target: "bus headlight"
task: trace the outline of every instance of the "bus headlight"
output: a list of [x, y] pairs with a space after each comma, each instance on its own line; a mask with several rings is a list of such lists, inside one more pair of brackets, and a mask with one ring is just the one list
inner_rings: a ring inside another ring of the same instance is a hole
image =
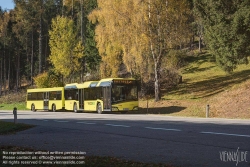
[[133, 108], [133, 110], [138, 110], [139, 109], [137, 105], [136, 107]]
[[116, 107], [112, 106], [112, 111], [119, 111], [118, 107]]

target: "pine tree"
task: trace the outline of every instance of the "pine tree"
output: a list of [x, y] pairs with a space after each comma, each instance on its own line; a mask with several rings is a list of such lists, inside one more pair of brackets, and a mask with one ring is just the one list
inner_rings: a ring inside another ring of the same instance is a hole
[[209, 0], [202, 0], [204, 1], [195, 0], [194, 3], [196, 11], [199, 15], [202, 20], [203, 26], [204, 24], [205, 41], [209, 48], [210, 52], [214, 55], [219, 66], [224, 70], [229, 73], [236, 69], [238, 64], [248, 63], [248, 57], [250, 53], [250, 28], [250, 1], [234, 0], [223, 1]]
[[84, 47], [85, 45], [84, 52], [85, 58], [84, 60], [88, 71], [95, 71], [98, 69], [101, 59], [98, 50], [96, 46], [95, 35], [95, 29], [96, 25], [91, 23], [87, 18], [88, 15], [96, 8], [97, 8], [97, 0], [86, 0], [85, 2], [84, 23], [85, 27], [84, 28]]

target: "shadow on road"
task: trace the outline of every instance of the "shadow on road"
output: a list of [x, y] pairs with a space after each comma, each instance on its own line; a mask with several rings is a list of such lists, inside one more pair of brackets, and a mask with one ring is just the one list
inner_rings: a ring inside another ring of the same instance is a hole
[[139, 108], [139, 110], [137, 111], [130, 111], [126, 113], [130, 114], [169, 114], [179, 112], [185, 109], [186, 109], [186, 107], [176, 106], [168, 106], [170, 107], [166, 107], [150, 108]]

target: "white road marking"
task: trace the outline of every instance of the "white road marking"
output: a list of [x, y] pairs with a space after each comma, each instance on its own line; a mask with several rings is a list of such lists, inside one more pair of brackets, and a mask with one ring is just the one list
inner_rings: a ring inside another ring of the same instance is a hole
[[172, 129], [160, 128], [148, 127], [144, 127], [148, 129], [159, 130], [172, 131], [181, 131], [183, 130], [177, 129]]
[[244, 137], [250, 137], [250, 135], [234, 134], [226, 133], [210, 132], [201, 132], [199, 133], [208, 134], [221, 135], [231, 136]]
[[84, 124], [91, 124], [89, 125], [94, 124], [95, 124], [97, 123], [85, 122], [77, 122], [75, 123]]
[[66, 121], [55, 120], [53, 121], [61, 123], [68, 122], [70, 121]]
[[111, 124], [104, 124], [108, 126], [123, 127], [131, 127], [126, 125], [121, 125]]

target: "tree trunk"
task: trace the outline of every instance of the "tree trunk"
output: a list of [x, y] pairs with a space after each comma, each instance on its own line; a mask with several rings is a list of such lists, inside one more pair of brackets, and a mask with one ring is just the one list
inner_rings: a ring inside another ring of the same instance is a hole
[[2, 68], [3, 70], [2, 65], [2, 59], [0, 59], [0, 97], [2, 94]]
[[30, 66], [31, 70], [30, 73], [31, 71], [30, 77], [31, 75], [31, 85], [33, 85], [33, 75], [34, 71], [33, 73], [34, 61], [34, 33], [32, 28], [32, 49], [31, 53], [32, 51], [31, 56], [31, 68]]
[[[30, 65], [30, 61], [29, 56], [30, 51], [28, 47], [29, 45], [29, 41], [28, 43], [29, 39], [28, 41], [28, 34], [26, 37], [26, 61], [28, 69], [29, 71], [30, 69], [29, 70]], [[29, 75], [28, 74], [26, 75], [28, 82], [27, 84], [31, 84], [31, 81], [29, 79]]]
[[159, 70], [158, 65], [155, 64], [155, 85], [154, 83], [155, 89], [155, 101], [159, 101], [161, 98], [160, 92], [160, 88], [159, 77], [160, 79], [159, 74]]
[[[148, 12], [149, 23], [150, 27], [149, 25], [150, 44], [151, 53], [154, 61], [154, 69], [155, 75], [154, 79], [155, 93], [155, 101], [159, 101], [161, 99], [160, 90], [160, 85], [159, 81], [160, 75], [159, 69], [160, 71], [161, 62], [160, 62], [162, 55], [162, 44], [160, 43], [155, 43], [153, 32], [151, 16], [151, 0], [149, 0], [148, 6], [149, 14]], [[161, 36], [160, 18], [160, 17], [161, 16], [157, 15], [157, 23], [158, 27], [157, 30], [157, 34], [154, 35], [157, 36], [158, 41], [159, 39], [160, 41], [162, 37]], [[159, 46], [159, 48], [156, 47], [158, 46], [154, 46], [158, 44]]]
[[39, 33], [39, 71], [38, 72], [39, 74], [42, 73], [42, 14], [40, 14], [40, 18]]
[[201, 32], [199, 35], [199, 51], [201, 54]]
[[20, 78], [19, 76], [20, 72], [19, 74], [20, 68], [20, 48], [18, 48], [17, 55], [17, 62], [16, 66], [17, 64], [16, 69], [16, 92], [18, 91], [20, 84], [20, 80], [19, 82]]
[[[82, 0], [81, 1], [81, 38], [82, 44], [84, 44], [83, 33], [83, 5]], [[80, 78], [80, 82], [83, 82], [84, 80], [84, 66], [85, 68], [84, 64], [81, 68], [82, 68], [81, 71]], [[85, 64], [85, 57], [84, 60], [82, 60], [82, 64], [83, 62], [84, 61]]]
[[11, 67], [10, 69], [11, 63], [10, 50], [9, 52], [9, 57], [8, 55], [9, 59], [8, 72], [8, 90], [9, 92], [11, 88], [11, 84], [10, 73]]
[[73, 20], [74, 11], [73, 13], [74, 9], [74, 0], [72, 0], [72, 18]]
[[47, 54], [48, 44], [47, 46], [48, 42], [48, 35], [46, 35], [45, 40], [46, 43], [45, 44], [44, 57], [44, 69], [47, 69]]
[[6, 54], [5, 49], [6, 51], [5, 44], [4, 42], [4, 48], [3, 63], [3, 87], [4, 95], [6, 95], [6, 79], [7, 81], [6, 76]]

